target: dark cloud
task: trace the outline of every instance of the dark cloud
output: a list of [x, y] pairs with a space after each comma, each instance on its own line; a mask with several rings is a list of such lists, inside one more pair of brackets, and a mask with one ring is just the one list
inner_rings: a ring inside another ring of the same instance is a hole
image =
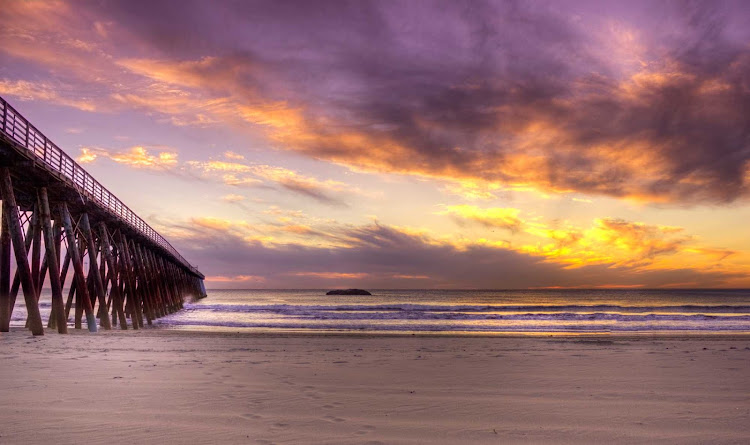
[[320, 288], [339, 286], [358, 286], [374, 288], [437, 287], [466, 288], [518, 288], [556, 286], [640, 285], [647, 287], [675, 285], [706, 287], [721, 285], [734, 276], [728, 273], [682, 269], [651, 270], [603, 265], [566, 269], [561, 265], [508, 249], [476, 245], [461, 249], [451, 245], [438, 243], [424, 235], [410, 234], [388, 226], [374, 224], [369, 226], [351, 227], [329, 236], [346, 242], [346, 247], [312, 247], [295, 244], [265, 246], [259, 242], [249, 242], [228, 232], [194, 225], [181, 226], [180, 230], [190, 230], [189, 237], [173, 240], [173, 244], [208, 276], [244, 276], [261, 277], [263, 281], [209, 282], [212, 286], [223, 287]]
[[[684, 203], [729, 202], [747, 194], [750, 146], [750, 39], [736, 24], [750, 17], [742, 3], [697, 2], [598, 6], [512, 2], [258, 2], [189, 3], [175, 10], [172, 2], [108, 2], [106, 11], [138, 40], [157, 49], [162, 57], [193, 59], [204, 56], [219, 56], [219, 62], [195, 70], [206, 88], [223, 88], [245, 101], [249, 90], [269, 100], [284, 100], [305, 110], [305, 133], [281, 136], [282, 147], [320, 158], [381, 170], [414, 172], [433, 176], [531, 184], [544, 189], [569, 190], [652, 201]], [[354, 144], [343, 135], [360, 135]]]
[[330, 195], [329, 193], [318, 186], [302, 181], [291, 179], [285, 179], [278, 181], [278, 184], [285, 189], [290, 191], [316, 200], [320, 203], [340, 207], [348, 207], [347, 203], [341, 199]]
[[[108, 43], [119, 64], [135, 73], [186, 86], [252, 109], [249, 120], [268, 132], [276, 146], [318, 158], [372, 170], [411, 173], [453, 180], [465, 179], [527, 185], [545, 190], [572, 191], [663, 203], [728, 203], [748, 195], [750, 185], [750, 11], [743, 1], [630, 2], [400, 1], [223, 1], [217, 2], [156, 0], [147, 2], [96, 1], [80, 7], [88, 21], [106, 25]], [[224, 121], [242, 113], [242, 109], [229, 107], [217, 112]], [[130, 103], [155, 104], [130, 94]], [[278, 109], [293, 110], [282, 116]]]

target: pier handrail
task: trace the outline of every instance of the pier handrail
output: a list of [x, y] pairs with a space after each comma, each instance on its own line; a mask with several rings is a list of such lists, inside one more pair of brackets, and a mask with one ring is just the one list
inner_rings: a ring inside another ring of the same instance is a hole
[[22, 147], [34, 159], [40, 161], [45, 168], [73, 186], [80, 194], [97, 203], [103, 208], [116, 216], [123, 222], [168, 252], [177, 261], [197, 276], [203, 276], [197, 269], [184, 259], [170, 243], [130, 209], [118, 198], [108, 190], [68, 155], [35, 127], [6, 101], [0, 96], [0, 103], [2, 107], [2, 116], [0, 132]]

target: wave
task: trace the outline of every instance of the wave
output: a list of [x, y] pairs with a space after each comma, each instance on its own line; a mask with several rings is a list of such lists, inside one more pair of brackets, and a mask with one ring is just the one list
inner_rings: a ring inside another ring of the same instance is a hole
[[732, 325], [724, 325], [718, 326], [710, 324], [684, 325], [629, 324], [625, 325], [612, 324], [603, 326], [586, 324], [568, 325], [541, 325], [531, 324], [500, 326], [496, 325], [470, 325], [436, 324], [423, 323], [419, 324], [380, 324], [376, 325], [364, 323], [328, 323], [312, 325], [308, 323], [277, 323], [266, 321], [248, 322], [230, 321], [194, 320], [175, 319], [169, 320], [162, 319], [157, 323], [173, 327], [185, 326], [204, 327], [249, 328], [292, 330], [339, 331], [348, 331], [433, 332], [528, 332], [635, 332], [658, 331], [749, 331], [750, 327], [747, 323]]
[[750, 314], [742, 315], [674, 314], [645, 314], [639, 315], [607, 313], [537, 313], [503, 314], [490, 313], [486, 314], [475, 313], [407, 312], [347, 312], [296, 310], [288, 310], [282, 314], [291, 318], [317, 320], [408, 320], [412, 321], [427, 320], [449, 320], [476, 321], [480, 320], [515, 321], [581, 321], [585, 322], [606, 321], [631, 322], [660, 321], [743, 321], [750, 322]]
[[324, 312], [403, 312], [426, 313], [436, 312], [443, 313], [494, 313], [515, 312], [538, 313], [646, 313], [659, 312], [682, 313], [719, 314], [750, 314], [750, 305], [679, 305], [651, 306], [603, 305], [440, 305], [406, 304], [346, 305], [302, 305], [280, 304], [253, 305], [205, 304], [187, 304], [184, 308], [193, 311], [233, 312], [240, 313], [267, 312], [285, 314]]

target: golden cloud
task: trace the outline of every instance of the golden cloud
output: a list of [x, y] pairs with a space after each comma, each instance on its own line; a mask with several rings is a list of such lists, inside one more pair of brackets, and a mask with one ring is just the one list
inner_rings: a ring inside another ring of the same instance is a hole
[[232, 221], [211, 217], [198, 217], [200, 218], [195, 218], [191, 221], [195, 224], [202, 227], [215, 230], [225, 231], [233, 225]]
[[677, 254], [686, 251], [691, 238], [682, 234], [683, 229], [675, 227], [643, 224], [608, 218], [595, 219], [593, 226], [587, 229], [571, 228], [555, 229], [544, 227], [544, 224], [537, 222], [528, 226], [524, 231], [537, 237], [550, 239], [552, 243], [525, 244], [521, 247], [520, 251], [545, 257], [549, 260], [575, 267], [596, 264], [609, 264], [617, 266], [644, 267], [654, 265], [659, 257]]
[[225, 202], [234, 203], [241, 202], [245, 200], [245, 197], [241, 195], [233, 194], [230, 194], [222, 196], [221, 200]]
[[239, 154], [231, 151], [226, 151], [225, 150], [224, 155], [227, 159], [238, 160], [243, 160], [245, 159], [244, 155]]
[[105, 158], [120, 164], [135, 168], [162, 170], [172, 169], [178, 165], [178, 155], [176, 151], [165, 150], [152, 155], [144, 146], [133, 146], [129, 150], [121, 151], [112, 151], [95, 147], [85, 147], [81, 149], [81, 153], [77, 159], [78, 162], [83, 164], [95, 162], [99, 158]]
[[520, 229], [523, 223], [519, 218], [520, 209], [510, 208], [481, 208], [471, 205], [454, 205], [452, 206], [445, 206], [445, 210], [437, 213], [439, 214], [452, 216], [459, 221], [470, 221], [488, 227], [504, 228], [513, 231]]
[[351, 273], [329, 272], [293, 272], [288, 275], [301, 276], [305, 276], [326, 279], [358, 279], [365, 278], [371, 274], [365, 273]]
[[251, 275], [237, 275], [233, 276], [205, 276], [205, 282], [228, 283], [262, 283], [266, 281], [266, 277]]

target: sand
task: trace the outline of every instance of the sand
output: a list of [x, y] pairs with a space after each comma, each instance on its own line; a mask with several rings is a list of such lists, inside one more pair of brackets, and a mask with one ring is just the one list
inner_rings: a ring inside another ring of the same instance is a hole
[[151, 329], [137, 332], [74, 333], [65, 337], [52, 333], [36, 338], [21, 330], [0, 334], [0, 444], [97, 444], [130, 443], [191, 444], [212, 443], [389, 443], [747, 443], [750, 439], [750, 337], [620, 338], [517, 338], [261, 335], [191, 333]]

